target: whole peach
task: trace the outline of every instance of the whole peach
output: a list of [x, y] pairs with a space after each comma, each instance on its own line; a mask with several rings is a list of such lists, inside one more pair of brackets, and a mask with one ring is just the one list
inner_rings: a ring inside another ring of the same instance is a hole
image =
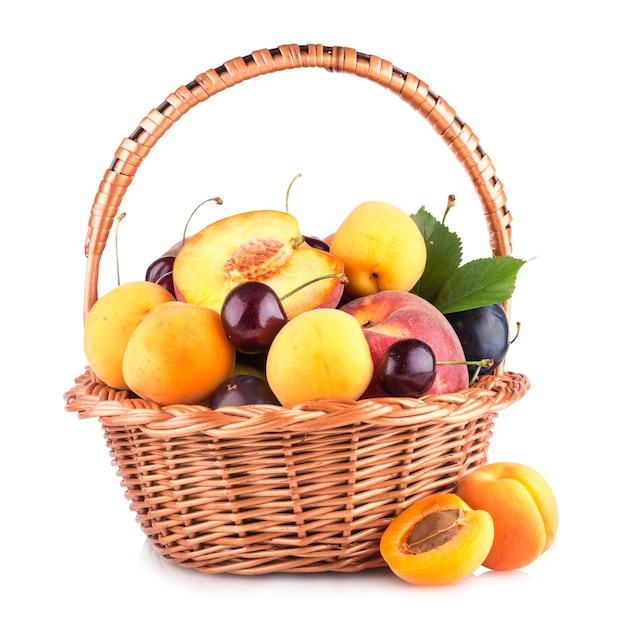
[[495, 570], [509, 570], [522, 568], [533, 562], [553, 544], [558, 526], [558, 508], [554, 493], [544, 478], [535, 470], [523, 464], [507, 462], [496, 462], [480, 467], [460, 480], [456, 489], [456, 494], [473, 508], [487, 511], [492, 516], [494, 523], [494, 543], [483, 565]]
[[266, 376], [271, 389], [283, 406], [301, 402], [324, 399], [340, 400], [356, 400], [369, 384], [373, 371], [373, 364], [367, 342], [356, 319], [352, 316], [338, 309], [328, 308], [317, 308], [294, 317], [281, 329], [271, 344], [266, 361]]
[[[341, 310], [354, 316], [359, 323], [370, 348], [375, 372], [363, 397], [382, 397], [386, 395], [380, 385], [377, 373], [384, 356], [390, 345], [399, 339], [410, 338], [419, 338], [433, 349], [438, 362], [465, 362], [465, 356], [459, 339], [453, 328], [442, 313], [428, 301], [411, 293], [394, 290], [389, 290], [354, 299], [342, 306]], [[436, 378], [428, 394], [439, 394], [455, 392], [468, 387], [469, 379], [468, 370], [466, 364], [442, 364], [437, 366]]]

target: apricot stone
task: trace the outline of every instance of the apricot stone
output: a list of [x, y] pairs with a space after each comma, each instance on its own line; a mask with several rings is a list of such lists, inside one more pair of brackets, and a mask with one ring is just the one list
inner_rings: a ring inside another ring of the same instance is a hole
[[493, 545], [483, 565], [494, 570], [510, 570], [522, 568], [533, 562], [551, 546], [555, 538], [558, 525], [558, 508], [554, 493], [544, 478], [535, 470], [522, 464], [506, 462], [497, 462], [480, 467], [460, 480], [456, 489], [456, 494], [472, 507], [487, 511], [493, 517], [495, 533]]
[[223, 382], [234, 373], [235, 351], [224, 330], [219, 313], [209, 308], [175, 301], [163, 304], [152, 311], [137, 327], [129, 339], [123, 358], [123, 374], [131, 390], [144, 399], [163, 405], [201, 403]]
[[494, 538], [494, 525], [489, 513], [479, 510], [474, 510], [455, 494], [444, 493], [428, 496], [405, 509], [388, 525], [381, 538], [380, 551], [391, 570], [399, 577], [413, 584], [434, 586], [454, 583], [469, 575], [480, 566], [490, 549]]
[[301, 314], [288, 321], [278, 333], [271, 344], [266, 361], [266, 374], [268, 383], [281, 404], [290, 405], [301, 402], [324, 399], [337, 400], [356, 400], [368, 386], [373, 372], [373, 364], [368, 344], [357, 320], [352, 316], [340, 310], [331, 308], [318, 308]]

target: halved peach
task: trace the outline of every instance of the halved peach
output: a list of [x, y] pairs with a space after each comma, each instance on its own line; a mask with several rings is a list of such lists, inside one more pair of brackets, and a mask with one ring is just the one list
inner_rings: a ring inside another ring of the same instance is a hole
[[315, 281], [282, 300], [288, 318], [318, 307], [332, 305], [343, 283], [339, 277], [343, 270], [343, 263], [338, 257], [330, 253], [305, 245], [296, 218], [283, 211], [261, 210], [236, 214], [214, 222], [187, 240], [180, 250], [174, 263], [173, 274], [177, 296], [180, 300], [214, 309], [219, 313], [226, 295], [238, 284], [252, 280], [266, 283], [282, 298], [301, 285], [323, 276], [335, 276]]

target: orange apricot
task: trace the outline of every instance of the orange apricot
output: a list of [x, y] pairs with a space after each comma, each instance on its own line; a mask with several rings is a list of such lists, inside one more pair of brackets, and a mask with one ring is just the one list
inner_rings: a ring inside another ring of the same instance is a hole
[[382, 534], [379, 551], [390, 568], [398, 577], [413, 584], [434, 586], [454, 583], [469, 575], [479, 567], [490, 550], [494, 536], [493, 521], [487, 512], [470, 508], [460, 497], [451, 493], [433, 494], [411, 505], [394, 518]]
[[129, 338], [136, 328], [150, 312], [163, 303], [173, 301], [174, 297], [162, 286], [148, 281], [134, 281], [119, 285], [106, 293], [96, 301], [86, 317], [84, 328], [84, 351], [90, 367], [97, 377], [107, 385], [120, 390], [128, 390], [129, 386], [123, 375], [122, 365], [123, 357]]
[[131, 390], [144, 399], [164, 405], [183, 403], [188, 404], [199, 403], [209, 397], [213, 391], [233, 373], [235, 361], [235, 350], [227, 337], [219, 314], [213, 309], [177, 301], [163, 303], [144, 318], [129, 338], [123, 358], [122, 365], [123, 374]]
[[493, 518], [495, 531], [493, 545], [483, 565], [494, 570], [511, 570], [525, 567], [536, 559], [551, 546], [555, 538], [558, 525], [558, 508], [554, 493], [544, 478], [535, 470], [522, 464], [506, 462], [497, 462], [480, 467], [460, 480], [456, 489], [456, 494], [473, 507], [487, 511]]

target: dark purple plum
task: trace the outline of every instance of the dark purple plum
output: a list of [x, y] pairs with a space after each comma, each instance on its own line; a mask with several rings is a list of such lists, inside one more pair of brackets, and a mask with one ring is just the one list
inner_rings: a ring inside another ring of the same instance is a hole
[[[479, 361], [485, 359], [493, 359], [493, 365], [489, 367], [481, 367], [479, 375], [491, 373], [504, 360], [509, 348], [509, 324], [507, 316], [502, 305], [494, 304], [459, 312], [449, 313], [445, 315], [460, 339], [467, 361]], [[469, 364], [470, 379], [476, 372], [476, 366]]]
[[394, 396], [417, 397], [428, 392], [435, 381], [437, 364], [434, 352], [428, 344], [416, 338], [399, 339], [390, 345], [381, 362], [379, 370], [379, 377], [381, 388], [388, 394]]
[[221, 384], [213, 393], [209, 401], [209, 408], [214, 409], [226, 406], [239, 406], [257, 404], [266, 404], [281, 405], [275, 396], [266, 380], [256, 376], [247, 374], [240, 374], [232, 377]]
[[272, 288], [261, 282], [249, 281], [238, 285], [229, 292], [224, 300], [221, 310], [222, 323], [229, 339], [237, 351], [244, 353], [254, 353], [267, 351], [276, 335], [287, 322], [287, 316], [280, 300]]

